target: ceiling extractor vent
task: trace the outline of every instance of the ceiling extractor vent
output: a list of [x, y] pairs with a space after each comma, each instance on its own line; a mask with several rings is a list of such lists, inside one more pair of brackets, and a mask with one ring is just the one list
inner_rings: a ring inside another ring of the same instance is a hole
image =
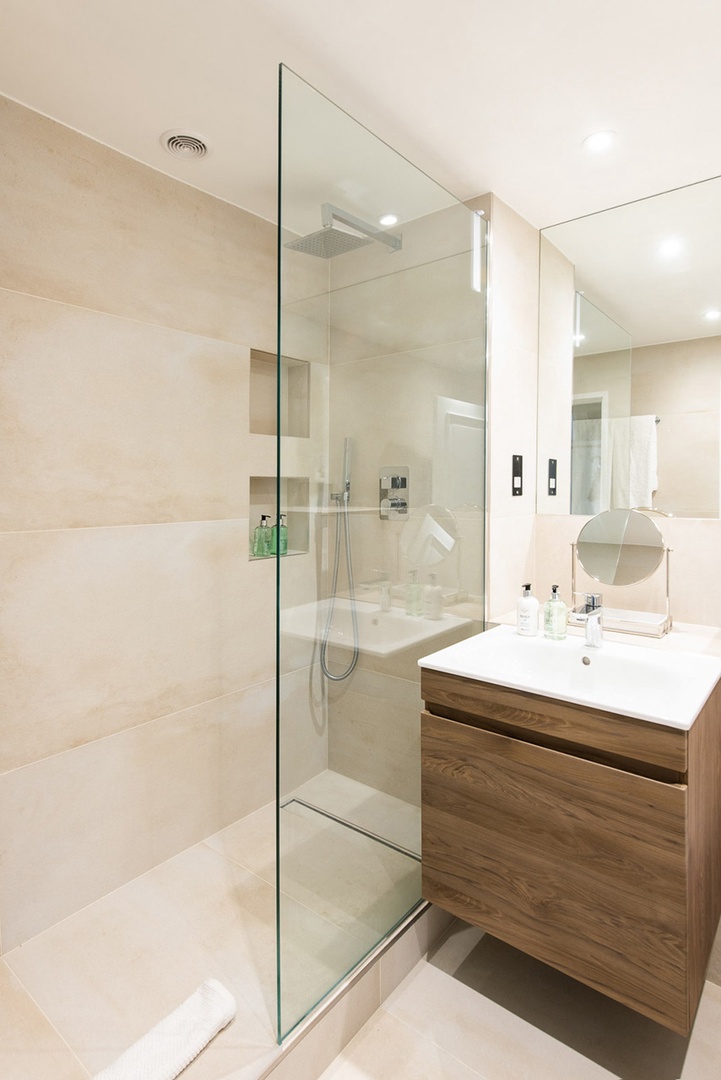
[[168, 153], [175, 157], [187, 160], [198, 160], [207, 156], [211, 151], [206, 141], [199, 135], [179, 129], [165, 131], [160, 138], [161, 144]]

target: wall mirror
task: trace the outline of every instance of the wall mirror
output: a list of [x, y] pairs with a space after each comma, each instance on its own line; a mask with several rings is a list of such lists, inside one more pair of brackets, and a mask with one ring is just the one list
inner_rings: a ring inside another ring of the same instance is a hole
[[[593, 514], [616, 507], [648, 506], [677, 517], [719, 518], [721, 498], [721, 178], [714, 178], [544, 229], [541, 234], [539, 349], [539, 513]], [[555, 461], [556, 485], [549, 483], [549, 460]]]

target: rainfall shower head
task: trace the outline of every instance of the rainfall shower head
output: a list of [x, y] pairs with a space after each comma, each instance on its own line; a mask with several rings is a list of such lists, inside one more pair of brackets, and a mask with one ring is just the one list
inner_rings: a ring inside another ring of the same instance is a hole
[[329, 225], [313, 233], [285, 245], [289, 249], [298, 251], [318, 257], [328, 259], [346, 252], [373, 243], [370, 239], [361, 237]]
[[[399, 250], [402, 244], [401, 238], [378, 229], [359, 218], [328, 203], [324, 203], [321, 208], [322, 228], [317, 231], [286, 244], [287, 249], [295, 250], [318, 257], [328, 259], [369, 244], [374, 240], [384, 243], [393, 250]], [[350, 232], [334, 227], [334, 220], [354, 230]]]

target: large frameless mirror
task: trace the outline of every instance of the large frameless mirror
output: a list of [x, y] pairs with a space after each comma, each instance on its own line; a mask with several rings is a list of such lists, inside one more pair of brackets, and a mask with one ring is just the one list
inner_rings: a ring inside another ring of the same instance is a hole
[[[539, 417], [539, 512], [555, 514], [594, 513], [616, 507], [647, 506], [677, 517], [719, 518], [721, 503], [721, 294], [721, 178], [715, 178], [544, 229], [541, 238]], [[557, 462], [556, 495], [547, 495], [546, 470], [550, 458]], [[623, 388], [627, 403], [614, 396]]]

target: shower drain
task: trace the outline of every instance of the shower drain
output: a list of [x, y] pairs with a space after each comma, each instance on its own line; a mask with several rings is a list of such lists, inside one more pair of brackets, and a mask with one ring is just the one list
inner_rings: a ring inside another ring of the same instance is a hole
[[168, 153], [176, 157], [187, 160], [197, 160], [207, 156], [211, 152], [208, 144], [203, 138], [196, 134], [180, 129], [165, 131], [160, 138], [160, 143]]

